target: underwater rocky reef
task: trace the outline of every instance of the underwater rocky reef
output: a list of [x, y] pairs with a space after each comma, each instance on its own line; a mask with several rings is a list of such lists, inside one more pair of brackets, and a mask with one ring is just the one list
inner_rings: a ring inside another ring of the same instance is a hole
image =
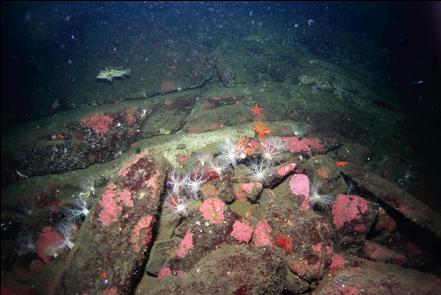
[[[142, 131], [131, 131], [149, 120], [158, 106], [140, 109], [128, 108], [116, 113], [105, 112], [92, 115], [70, 123], [67, 128], [59, 131], [66, 138], [54, 140], [46, 137], [49, 148], [32, 149], [28, 154], [36, 156], [35, 162], [27, 161], [30, 174], [44, 174], [46, 169], [63, 168], [66, 172], [49, 176], [31, 176], [7, 187], [6, 196], [16, 195], [20, 202], [4, 211], [13, 228], [20, 228], [19, 232], [11, 233], [9, 252], [20, 246], [11, 262], [12, 274], [25, 276], [23, 282], [47, 282], [44, 286], [38, 286], [40, 292], [75, 294], [84, 292], [93, 293], [126, 294], [134, 292], [144, 294], [247, 294], [288, 292], [298, 294], [314, 290], [318, 294], [329, 294], [330, 290], [341, 292], [355, 292], [359, 289], [382, 293], [391, 288], [389, 276], [393, 273], [395, 290], [435, 293], [439, 286], [438, 277], [418, 271], [436, 265], [436, 248], [441, 237], [441, 219], [435, 211], [369, 166], [371, 150], [334, 133], [317, 132], [311, 125], [296, 130], [300, 123], [287, 120], [270, 122], [260, 104], [248, 109], [253, 122], [196, 133], [179, 132], [165, 135], [167, 140], [158, 144], [142, 143]], [[55, 160], [45, 153], [58, 144], [70, 150]], [[79, 174], [71, 157], [84, 161], [86, 169]], [[168, 109], [185, 98], [178, 96], [161, 105]], [[231, 101], [231, 97], [215, 97], [215, 101]], [[80, 153], [89, 144], [90, 154]], [[85, 172], [95, 166], [94, 176]], [[198, 103], [204, 106], [213, 97]], [[73, 178], [82, 179], [80, 184], [72, 182]], [[115, 148], [127, 152], [115, 154]], [[220, 108], [230, 106], [220, 102]]]
[[[165, 20], [158, 20], [147, 32], [135, 26], [119, 45], [124, 58], [98, 50], [109, 50], [111, 41], [89, 40], [89, 58], [99, 60], [88, 67], [74, 65], [67, 72], [78, 79], [62, 88], [70, 95], [52, 115], [8, 127], [2, 134], [2, 294], [416, 294], [440, 294], [441, 216], [421, 173], [410, 164], [414, 154], [403, 132], [404, 118], [397, 110], [398, 99], [360, 59], [351, 60], [341, 57], [327, 58], [303, 44], [306, 37], [293, 26], [282, 32], [266, 25], [249, 28], [242, 22], [216, 27], [217, 36], [210, 38], [198, 25], [187, 35], [167, 26]], [[102, 69], [109, 76], [114, 64], [123, 64], [126, 72], [114, 78], [95, 79]], [[311, 34], [319, 34], [316, 23], [300, 17]], [[45, 114], [52, 112], [52, 104], [42, 105]], [[338, 38], [351, 38], [343, 32]], [[194, 22], [204, 23], [203, 17]]]

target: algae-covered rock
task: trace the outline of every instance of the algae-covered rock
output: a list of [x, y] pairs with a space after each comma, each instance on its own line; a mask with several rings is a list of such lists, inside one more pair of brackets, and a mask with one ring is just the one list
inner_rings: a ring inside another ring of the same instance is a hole
[[138, 290], [142, 289], [147, 294], [280, 294], [286, 277], [286, 264], [281, 250], [274, 248], [248, 246], [242, 245], [223, 245], [203, 258], [186, 273], [182, 273], [175, 276], [171, 272], [159, 279], [159, 285], [151, 289], [149, 286], [140, 286]]
[[68, 127], [58, 131], [58, 134], [48, 134], [31, 142], [22, 151], [24, 155], [22, 159], [17, 159], [18, 163], [16, 169], [26, 176], [41, 175], [66, 172], [74, 169], [85, 168], [92, 164], [104, 162], [113, 159], [129, 148], [131, 144], [135, 142], [141, 138], [140, 128], [151, 112], [152, 111], [142, 108], [130, 108], [123, 111], [115, 113], [99, 113], [71, 122]]
[[360, 166], [353, 164], [348, 164], [341, 169], [345, 176], [358, 185], [369, 192], [374, 196], [403, 215], [403, 216], [439, 239], [441, 238], [441, 217], [439, 214], [410, 194], [381, 177], [371, 172], [367, 171]]
[[[264, 222], [267, 224], [266, 229], [266, 238], [269, 245], [283, 249], [286, 255], [290, 270], [303, 279], [308, 281], [321, 278], [324, 274], [330, 264], [333, 251], [330, 233], [330, 228], [325, 218], [315, 213], [311, 210], [305, 210], [299, 207], [294, 200], [289, 188], [288, 179], [273, 190], [264, 190], [260, 199], [260, 205], [256, 217], [259, 219], [258, 224]], [[256, 224], [255, 232], [253, 238], [257, 237], [258, 227]]]
[[152, 247], [146, 267], [146, 272], [153, 275], [157, 275], [169, 256], [169, 251], [176, 248], [179, 241], [176, 239], [169, 239], [167, 240], [159, 240], [154, 243]]
[[203, 257], [224, 243], [239, 243], [232, 235], [235, 221], [239, 219], [239, 216], [228, 208], [223, 201], [218, 198], [208, 198], [201, 203], [199, 209], [194, 212], [192, 216], [185, 220], [175, 231], [176, 235], [183, 237], [179, 244], [174, 250], [169, 252], [169, 256], [163, 268], [171, 269], [174, 272], [187, 272]]
[[78, 294], [85, 293], [94, 294], [102, 292], [113, 292], [119, 294], [128, 294], [142, 271], [141, 267], [146, 259], [145, 253], [151, 248], [156, 218], [160, 204], [160, 195], [163, 189], [166, 168], [168, 164], [160, 154], [153, 150], [144, 150], [122, 165], [117, 174], [105, 188], [99, 200], [91, 210], [82, 227], [74, 247], [67, 258], [65, 269], [56, 280], [56, 284], [53, 294]]
[[342, 267], [332, 273], [323, 280], [315, 291], [315, 294], [321, 295], [328, 294], [438, 294], [441, 287], [441, 282], [440, 278], [432, 274], [423, 273], [415, 270], [407, 269], [389, 264], [377, 263], [366, 261], [360, 261], [354, 266], [350, 266]]
[[334, 235], [336, 243], [343, 249], [356, 246], [362, 247], [369, 231], [377, 216], [378, 209], [378, 205], [363, 198], [357, 195], [350, 195], [338, 194], [332, 206], [332, 222], [336, 230]]

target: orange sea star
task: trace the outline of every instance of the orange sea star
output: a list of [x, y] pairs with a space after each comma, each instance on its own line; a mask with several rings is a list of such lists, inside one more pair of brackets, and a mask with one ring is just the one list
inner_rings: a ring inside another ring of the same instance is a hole
[[254, 116], [260, 117], [263, 116], [262, 109], [257, 103], [251, 110], [251, 112], [252, 112]]
[[259, 139], [262, 139], [266, 136], [270, 134], [271, 134], [271, 130], [269, 127], [262, 123], [258, 121], [256, 122], [255, 123], [255, 132]]

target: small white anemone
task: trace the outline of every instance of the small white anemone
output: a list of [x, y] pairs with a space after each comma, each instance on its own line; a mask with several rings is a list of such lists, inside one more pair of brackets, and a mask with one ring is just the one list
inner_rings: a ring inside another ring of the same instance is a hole
[[167, 184], [171, 189], [171, 193], [174, 194], [179, 195], [181, 191], [184, 187], [185, 181], [185, 175], [184, 177], [179, 173], [177, 173], [174, 169], [172, 173], [169, 173], [168, 178]]
[[237, 149], [233, 142], [230, 138], [226, 138], [223, 143], [220, 144], [220, 153], [218, 157], [219, 159], [220, 160], [234, 167], [237, 165], [237, 161], [244, 157], [242, 157], [242, 155], [241, 151]]
[[169, 214], [165, 214], [171, 216], [175, 218], [178, 217], [187, 217], [189, 214], [189, 204], [190, 204], [192, 200], [191, 200], [186, 197], [173, 194], [169, 194], [166, 199], [164, 203], [164, 206], [167, 211], [169, 211]]
[[72, 228], [74, 225], [73, 223], [65, 222], [61, 222], [56, 226], [56, 230], [61, 234], [64, 240], [63, 243], [58, 247], [62, 248], [66, 247], [67, 248], [70, 250], [73, 248], [74, 244], [72, 241]]
[[328, 206], [331, 205], [334, 200], [334, 198], [328, 195], [323, 195], [318, 193], [320, 188], [319, 184], [314, 184], [311, 189], [309, 201], [310, 203], [313, 208], [323, 209]]
[[82, 184], [81, 182], [81, 187], [82, 191], [81, 195], [87, 197], [91, 195], [89, 194], [95, 195], [95, 181], [93, 177], [88, 177]]
[[203, 172], [195, 171], [192, 172], [194, 173], [188, 173], [185, 177], [185, 184], [187, 188], [187, 190], [191, 197], [196, 198], [202, 184], [207, 180], [204, 176]]
[[222, 176], [223, 172], [228, 168], [229, 164], [222, 161], [218, 158], [211, 160], [208, 163], [208, 164], [210, 170], [215, 172], [217, 175]]
[[266, 180], [270, 173], [272, 169], [270, 165], [266, 162], [264, 161], [256, 162], [258, 161], [253, 161], [249, 168], [249, 176], [252, 181], [258, 182], [262, 182], [266, 183], [267, 181]]
[[263, 149], [262, 156], [265, 160], [272, 161], [276, 161], [280, 156], [283, 152], [287, 150], [287, 144], [280, 137], [270, 136], [271, 137], [266, 137], [262, 142], [261, 144]]
[[67, 220], [74, 221], [80, 220], [84, 218], [86, 218], [89, 213], [88, 205], [86, 200], [80, 195], [75, 198], [75, 202], [73, 207], [71, 208], [64, 208], [64, 212]]
[[201, 166], [203, 166], [207, 163], [208, 163], [213, 159], [213, 155], [212, 154], [202, 153], [195, 153], [195, 157], [198, 162], [199, 162]]

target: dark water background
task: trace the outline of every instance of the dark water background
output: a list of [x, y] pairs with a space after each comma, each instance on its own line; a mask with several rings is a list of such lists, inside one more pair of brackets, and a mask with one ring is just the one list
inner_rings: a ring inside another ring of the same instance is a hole
[[[87, 44], [86, 40], [93, 37], [98, 42], [114, 42], [118, 44], [117, 40], [161, 24], [190, 38], [197, 27], [205, 27], [215, 39], [220, 39], [223, 34], [234, 32], [234, 28], [250, 21], [273, 28], [277, 33], [298, 23], [301, 34], [295, 37], [304, 42], [311, 52], [330, 59], [342, 56], [383, 76], [385, 84], [393, 87], [405, 104], [415, 104], [423, 99], [422, 104], [438, 105], [433, 93], [440, 62], [440, 6], [433, 3], [408, 2], [400, 3], [340, 2], [298, 3], [256, 2], [228, 3], [81, 3], [8, 3], [3, 5], [2, 16], [2, 112], [2, 119], [8, 122], [23, 121], [46, 115], [35, 108], [23, 107], [33, 103], [36, 93], [43, 91], [43, 85], [32, 85], [35, 79], [57, 71], [57, 78], [62, 80], [69, 67], [91, 63], [86, 53], [100, 48], [94, 44]], [[340, 32], [352, 32], [358, 39], [345, 44], [335, 42]], [[303, 19], [311, 19], [319, 30], [310, 31]], [[423, 85], [417, 87], [411, 82], [424, 81]], [[53, 81], [45, 79], [47, 85], [58, 84]], [[293, 36], [286, 36], [288, 41]], [[345, 57], [344, 53], [352, 54]]]

